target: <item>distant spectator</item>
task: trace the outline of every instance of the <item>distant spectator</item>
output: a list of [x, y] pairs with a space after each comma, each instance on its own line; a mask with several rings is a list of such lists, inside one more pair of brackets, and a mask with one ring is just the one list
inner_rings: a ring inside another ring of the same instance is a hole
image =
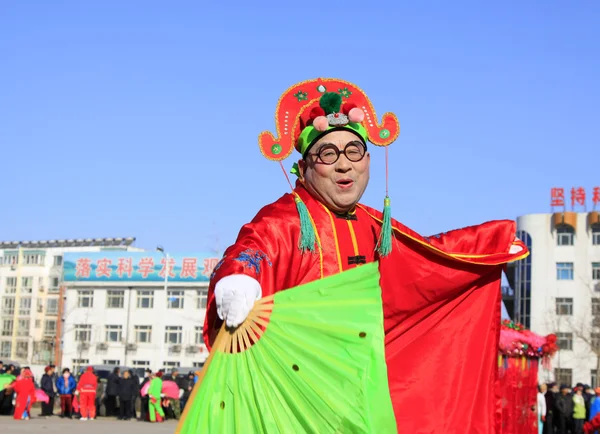
[[566, 385], [561, 385], [560, 392], [556, 399], [556, 415], [555, 413], [556, 420], [557, 434], [567, 434], [573, 414], [574, 406], [573, 399], [570, 394], [570, 387]]
[[140, 396], [140, 382], [139, 378], [135, 373], [133, 370], [128, 370], [134, 386], [134, 389], [131, 402], [131, 417], [135, 419], [137, 419], [136, 408], [136, 403]]
[[53, 378], [54, 370], [51, 366], [47, 366], [43, 375], [41, 379], [41, 390], [45, 392], [49, 399], [48, 403], [42, 402], [41, 405], [41, 416], [52, 416], [54, 407], [55, 397], [55, 387]]
[[120, 414], [119, 419], [127, 421], [131, 419], [132, 415], [131, 409], [132, 407], [132, 401], [133, 397], [136, 393], [137, 387], [134, 383], [134, 381], [131, 377], [129, 371], [125, 371], [122, 377], [119, 382], [119, 395], [118, 393], [120, 404]]
[[[141, 397], [140, 418], [142, 421], [149, 421], [149, 397], [147, 393]], [[142, 390], [146, 384], [146, 383], [150, 382], [152, 373], [151, 369], [145, 369], [145, 376], [140, 386], [140, 390]]]
[[547, 388], [546, 384], [540, 384], [538, 387], [537, 401], [538, 419], [538, 434], [543, 434], [544, 424], [546, 420], [546, 414], [547, 412], [545, 395]]
[[105, 391], [106, 397], [105, 403], [106, 409], [106, 416], [116, 416], [116, 410], [117, 406], [116, 403], [116, 399], [119, 393], [120, 371], [118, 367], [114, 369], [113, 373], [109, 374], [107, 380], [106, 393]]
[[194, 374], [191, 370], [188, 374], [186, 383], [183, 385], [185, 389], [183, 395], [181, 399], [181, 408], [182, 412], [184, 411], [185, 407], [193, 389], [195, 381], [195, 376]]
[[77, 385], [75, 379], [72, 377], [69, 369], [65, 368], [62, 372], [62, 376], [57, 379], [56, 385], [60, 396], [61, 404], [61, 418], [72, 418], [73, 414], [72, 399]]
[[585, 421], [586, 415], [585, 401], [583, 395], [583, 386], [579, 386], [575, 388], [575, 394], [573, 397], [573, 402], [574, 406], [573, 408], [574, 430], [574, 434], [584, 434], [583, 427]]
[[[13, 390], [14, 389], [10, 388], [0, 390], [0, 415], [11, 415], [13, 410]], [[3, 385], [4, 383], [8, 384], [13, 382], [16, 378], [15, 372], [16, 370], [14, 365], [9, 364], [5, 369], [3, 376]]]
[[179, 378], [179, 373], [177, 368], [174, 368], [171, 372], [170, 377], [164, 379], [167, 380], [172, 381], [176, 383], [179, 389], [179, 395], [177, 398], [173, 398], [170, 403], [172, 410], [174, 418], [178, 420], [181, 414], [181, 407], [180, 398], [182, 397], [185, 390], [185, 386], [186, 385], [182, 384], [186, 382], [184, 378]]

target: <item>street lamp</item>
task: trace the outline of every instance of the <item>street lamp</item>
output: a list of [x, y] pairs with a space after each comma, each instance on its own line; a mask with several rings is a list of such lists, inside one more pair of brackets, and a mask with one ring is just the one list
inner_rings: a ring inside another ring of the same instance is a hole
[[[164, 246], [156, 246], [156, 251], [161, 252], [165, 259], [165, 291], [164, 298], [169, 304], [169, 297], [167, 293], [167, 287], [169, 279], [169, 254], [165, 252]], [[161, 338], [160, 349], [160, 355], [164, 357], [165, 351], [165, 340]]]
[[159, 245], [159, 246], [156, 247], [156, 250], [162, 253], [162, 254], [165, 258], [165, 277], [164, 286], [165, 296], [167, 295], [168, 277], [170, 271], [169, 266], [169, 254], [165, 252], [163, 247]]

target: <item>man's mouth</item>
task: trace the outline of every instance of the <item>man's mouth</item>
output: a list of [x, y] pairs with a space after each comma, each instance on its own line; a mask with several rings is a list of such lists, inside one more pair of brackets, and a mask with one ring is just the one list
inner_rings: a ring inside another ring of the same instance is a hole
[[354, 181], [351, 179], [339, 179], [341, 180], [337, 180], [336, 183], [340, 188], [345, 188], [343, 189], [349, 188], [352, 186]]

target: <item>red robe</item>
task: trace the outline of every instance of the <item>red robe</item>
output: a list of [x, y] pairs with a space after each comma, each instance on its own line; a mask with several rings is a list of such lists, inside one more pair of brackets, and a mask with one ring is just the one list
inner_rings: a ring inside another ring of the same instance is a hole
[[507, 252], [514, 243], [516, 227], [514, 221], [497, 221], [450, 232], [426, 239], [395, 221], [392, 254], [380, 260], [375, 249], [381, 228], [381, 213], [361, 204], [350, 215], [336, 216], [298, 184], [296, 191], [306, 205], [313, 221], [321, 248], [313, 254], [301, 252], [297, 245], [300, 235], [299, 218], [292, 194], [286, 194], [277, 201], [261, 209], [253, 221], [242, 228], [235, 244], [228, 248], [211, 277], [204, 330], [205, 340], [210, 347], [222, 323], [215, 312], [214, 285], [219, 279], [230, 274], [247, 274], [260, 282], [264, 296], [346, 270], [379, 259], [386, 337], [386, 357], [390, 390], [399, 431], [410, 433], [496, 433], [499, 420], [495, 414], [498, 404], [494, 391], [500, 322], [500, 281], [503, 264], [527, 255], [526, 247], [520, 241], [521, 252], [512, 256]]

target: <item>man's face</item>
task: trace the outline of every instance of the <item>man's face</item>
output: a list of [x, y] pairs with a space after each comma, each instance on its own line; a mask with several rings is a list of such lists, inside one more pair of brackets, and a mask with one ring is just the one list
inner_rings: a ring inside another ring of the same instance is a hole
[[351, 161], [342, 154], [334, 164], [324, 164], [317, 156], [320, 150], [328, 146], [333, 145], [342, 152], [349, 142], [361, 143], [359, 137], [350, 131], [335, 131], [326, 135], [313, 145], [305, 159], [298, 162], [301, 175], [305, 185], [309, 191], [332, 211], [340, 213], [351, 211], [362, 196], [367, 186], [369, 179], [370, 156], [367, 152], [360, 161], [356, 162]]
[[546, 393], [547, 391], [547, 386], [546, 384], [542, 384], [540, 385], [541, 393]]

